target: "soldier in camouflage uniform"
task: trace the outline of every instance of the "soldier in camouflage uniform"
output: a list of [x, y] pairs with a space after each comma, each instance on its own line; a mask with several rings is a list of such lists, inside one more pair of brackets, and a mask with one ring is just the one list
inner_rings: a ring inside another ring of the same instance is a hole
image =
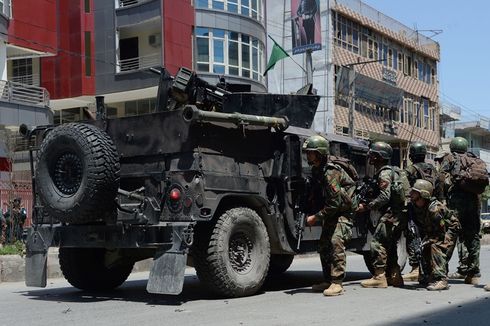
[[447, 270], [448, 262], [454, 249], [457, 236], [460, 230], [460, 225], [458, 219], [453, 211], [449, 210], [445, 205], [432, 196], [434, 187], [428, 180], [417, 179], [410, 193], [410, 197], [411, 203], [408, 204], [408, 209], [420, 231], [422, 240], [422, 260], [427, 263], [430, 283], [426, 288], [431, 291], [440, 290], [446, 290], [449, 288], [447, 280]]
[[[479, 265], [480, 247], [480, 214], [481, 206], [479, 195], [461, 190], [452, 173], [456, 162], [453, 155], [446, 155], [441, 162], [440, 172], [444, 174], [444, 187], [449, 208], [456, 211], [460, 221], [462, 229], [459, 238], [466, 248], [468, 253], [466, 261], [467, 265], [466, 274], [464, 282], [467, 284], [477, 285], [479, 281], [480, 271]], [[461, 137], [455, 137], [450, 144], [450, 148], [451, 152], [462, 153], [466, 153], [468, 148], [468, 143], [466, 139]]]
[[378, 196], [368, 204], [360, 204], [357, 211], [361, 213], [370, 209], [370, 219], [376, 227], [370, 246], [371, 248], [371, 256], [373, 260], [374, 274], [372, 278], [361, 282], [362, 287], [385, 288], [389, 285], [399, 287], [403, 286], [403, 281], [397, 261], [397, 256], [396, 245], [403, 228], [403, 223], [401, 217], [404, 206], [404, 204], [394, 204], [394, 198], [391, 189], [394, 176], [393, 168], [389, 164], [393, 151], [390, 145], [384, 142], [375, 142], [371, 147], [369, 151], [369, 164], [374, 165], [376, 171], [375, 178], [377, 181], [377, 187], [376, 192]]
[[313, 285], [313, 291], [323, 291], [324, 296], [334, 296], [343, 294], [342, 284], [346, 271], [346, 255], [345, 251], [346, 243], [352, 238], [352, 217], [356, 207], [352, 200], [355, 189], [355, 183], [349, 175], [339, 166], [328, 162], [329, 144], [327, 140], [321, 136], [317, 135], [307, 138], [302, 149], [306, 151], [308, 162], [312, 167], [312, 177], [320, 183], [323, 193], [324, 205], [316, 214], [308, 216], [306, 222], [310, 226], [314, 225], [317, 221], [321, 221], [323, 226], [319, 246], [319, 253], [326, 280], [322, 283]]
[[[435, 188], [434, 196], [438, 199], [442, 201], [443, 199], [441, 188], [442, 184], [439, 180], [438, 175], [439, 174], [435, 166], [424, 161], [427, 153], [427, 149], [426, 145], [420, 142], [413, 142], [409, 148], [409, 157], [412, 164], [406, 167], [405, 171], [411, 187], [412, 187], [417, 179], [423, 179], [431, 182]], [[420, 248], [417, 248], [418, 243], [417, 234], [408, 230], [406, 234], [407, 251], [409, 259], [409, 263], [411, 267], [411, 271], [403, 276], [404, 281], [417, 281], [419, 278], [420, 254], [419, 252]]]
[[15, 198], [12, 202], [11, 207], [5, 214], [4, 218], [6, 226], [6, 232], [5, 243], [14, 243], [15, 241], [22, 240], [23, 226], [27, 217], [25, 209], [21, 207], [21, 202], [20, 198]]

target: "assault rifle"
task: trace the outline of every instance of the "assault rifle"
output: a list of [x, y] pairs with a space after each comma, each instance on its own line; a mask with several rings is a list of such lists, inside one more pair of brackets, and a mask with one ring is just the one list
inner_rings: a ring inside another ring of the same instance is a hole
[[306, 222], [307, 215], [306, 208], [308, 201], [308, 197], [310, 193], [311, 182], [309, 178], [306, 178], [305, 181], [303, 191], [297, 198], [294, 209], [297, 217], [296, 221], [297, 245], [296, 249], [299, 250]]
[[373, 179], [366, 176], [362, 179], [362, 182], [357, 185], [355, 192], [354, 200], [358, 203], [361, 203], [366, 204], [376, 197], [376, 193], [375, 193], [377, 188], [376, 185], [377, 185], [376, 180]]

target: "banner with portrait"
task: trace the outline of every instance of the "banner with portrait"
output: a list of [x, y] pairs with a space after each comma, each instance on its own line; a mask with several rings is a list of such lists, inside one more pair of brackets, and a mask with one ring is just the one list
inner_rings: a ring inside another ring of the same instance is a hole
[[320, 0], [291, 0], [291, 12], [292, 34], [292, 50], [293, 54], [298, 54], [303, 53], [310, 49], [313, 51], [321, 50], [321, 29], [320, 6]]

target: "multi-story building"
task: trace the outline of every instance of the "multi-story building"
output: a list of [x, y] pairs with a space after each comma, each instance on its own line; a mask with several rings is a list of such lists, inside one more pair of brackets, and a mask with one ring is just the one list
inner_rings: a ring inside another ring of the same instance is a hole
[[42, 125], [52, 123], [53, 119], [53, 113], [49, 107], [49, 92], [41, 86], [41, 70], [40, 63], [43, 58], [57, 54], [56, 23], [50, 19], [56, 10], [56, 2], [47, 0], [25, 1], [0, 0], [0, 7], [0, 210], [5, 210], [13, 196], [21, 196], [22, 204], [27, 208], [30, 215], [30, 177], [29, 166], [26, 152], [22, 152], [25, 148], [25, 142], [19, 142], [16, 135], [19, 126], [22, 122], [31, 125]]
[[[439, 121], [438, 66], [440, 55], [439, 44], [358, 0], [330, 0], [317, 2], [320, 7], [321, 17], [320, 21], [322, 34], [322, 49], [312, 53], [313, 69], [313, 85], [323, 98], [316, 116], [314, 128], [323, 132], [349, 135], [358, 138], [388, 141], [395, 150], [393, 164], [402, 165], [410, 142], [419, 141], [426, 143], [432, 156], [438, 151], [440, 139]], [[296, 8], [290, 8], [291, 1], [274, 1], [268, 1], [268, 31], [287, 49], [291, 48], [293, 34], [291, 26], [295, 21], [290, 18], [296, 16]], [[286, 59], [273, 71], [274, 76], [269, 77], [269, 88], [285, 92], [297, 90], [305, 83], [305, 72], [297, 67], [293, 60]], [[305, 62], [305, 55], [294, 56], [295, 61], [301, 63]]]
[[64, 44], [67, 51], [61, 52], [55, 57], [43, 60], [42, 65], [48, 72], [43, 84], [51, 91], [52, 106], [56, 111], [55, 123], [79, 120], [83, 117], [84, 107], [93, 108], [95, 95], [103, 95], [108, 108], [108, 116], [124, 116], [151, 112], [155, 107], [158, 78], [148, 68], [164, 66], [173, 75], [180, 66], [190, 67], [211, 83], [216, 83], [223, 74], [229, 83], [249, 83], [253, 91], [266, 91], [265, 81], [262, 75], [265, 63], [265, 13], [263, 0], [222, 0], [218, 1], [198, 0], [84, 0], [74, 4], [60, 4], [57, 18], [59, 26], [59, 41]]

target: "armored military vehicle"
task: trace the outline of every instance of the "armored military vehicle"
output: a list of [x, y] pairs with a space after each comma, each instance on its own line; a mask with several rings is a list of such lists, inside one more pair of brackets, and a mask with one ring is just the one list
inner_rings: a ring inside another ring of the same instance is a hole
[[[97, 97], [97, 116], [83, 122], [31, 128], [21, 125], [21, 133], [36, 141], [30, 152], [33, 175], [34, 217], [27, 241], [26, 282], [28, 286], [45, 286], [47, 251], [49, 246], [59, 246], [59, 262], [64, 276], [74, 287], [85, 290], [105, 290], [117, 287], [127, 279], [136, 261], [153, 258], [147, 289], [151, 293], [178, 294], [182, 291], [186, 264], [193, 265], [201, 282], [218, 295], [230, 297], [252, 295], [260, 289], [268, 275], [286, 271], [296, 254], [315, 250], [322, 226], [310, 227], [298, 233], [299, 217], [309, 210], [301, 199], [310, 170], [301, 151], [303, 140], [314, 133], [310, 129], [320, 97], [311, 94], [311, 85], [302, 89], [298, 94], [282, 95], [230, 91], [233, 87], [225, 83], [214, 86], [207, 83], [190, 70], [182, 68], [174, 78], [162, 68], [155, 113], [110, 119], [105, 116], [103, 99]], [[345, 137], [328, 135], [337, 154], [347, 154], [363, 174], [367, 145]], [[366, 251], [367, 228], [364, 223], [357, 223], [350, 249], [359, 252]]]

